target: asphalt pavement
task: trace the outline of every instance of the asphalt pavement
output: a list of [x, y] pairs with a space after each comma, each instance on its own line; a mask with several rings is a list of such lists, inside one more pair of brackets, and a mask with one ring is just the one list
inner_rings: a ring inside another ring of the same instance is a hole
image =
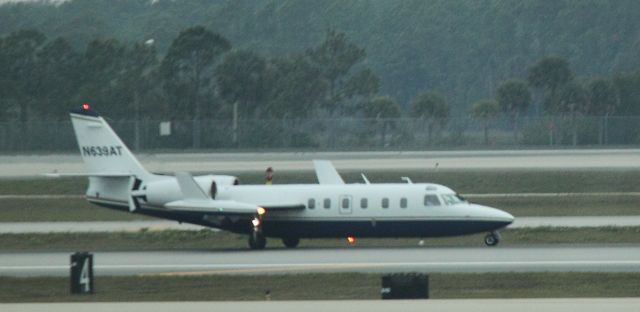
[[[176, 275], [205, 274], [268, 274], [322, 272], [369, 272], [373, 273], [400, 272], [448, 272], [452, 273], [517, 272], [640, 272], [640, 248], [636, 246], [594, 246], [580, 247], [568, 245], [564, 246], [515, 248], [511, 247], [499, 247], [457, 248], [452, 247], [390, 248], [327, 248], [271, 249], [259, 251], [243, 250], [212, 251], [208, 250], [186, 251], [114, 252], [94, 252], [95, 275], [123, 275], [156, 274]], [[0, 252], [0, 276], [68, 276], [70, 253], [60, 252]]]
[[[485, 169], [563, 169], [621, 169], [638, 168], [640, 164], [640, 149], [603, 149], [601, 150], [513, 150], [491, 151], [419, 151], [375, 152], [300, 152], [278, 153], [174, 153], [167, 154], [159, 153], [135, 153], [143, 165], [152, 172], [172, 172], [179, 171], [229, 173], [245, 171], [262, 171], [271, 165], [276, 171], [301, 170], [313, 170], [312, 159], [331, 159], [338, 170], [409, 170], [413, 169], [430, 170]], [[0, 177], [33, 177], [52, 172], [65, 173], [84, 173], [84, 166], [79, 154], [28, 155], [10, 155], [0, 156]]]

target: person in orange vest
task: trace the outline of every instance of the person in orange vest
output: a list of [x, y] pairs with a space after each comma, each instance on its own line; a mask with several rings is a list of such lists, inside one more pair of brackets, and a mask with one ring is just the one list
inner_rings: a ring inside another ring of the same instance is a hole
[[273, 175], [273, 171], [272, 167], [268, 167], [266, 170], [265, 175], [265, 180], [267, 185], [272, 185]]

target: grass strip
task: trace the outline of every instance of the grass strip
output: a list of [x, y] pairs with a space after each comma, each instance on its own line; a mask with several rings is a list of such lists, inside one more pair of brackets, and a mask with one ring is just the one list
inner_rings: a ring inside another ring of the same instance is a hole
[[[576, 196], [526, 197], [499, 197], [489, 198], [485, 197], [471, 198], [472, 202], [497, 208], [507, 211], [516, 217], [539, 216], [601, 216], [640, 215], [640, 196], [632, 195], [604, 196]], [[134, 214], [98, 207], [81, 198], [53, 198], [49, 199], [37, 198], [13, 198], [9, 199], [0, 199], [0, 222], [15, 222], [98, 221], [154, 220], [155, 219], [138, 214]]]
[[516, 217], [545, 216], [609, 216], [640, 215], [640, 196], [632, 195], [601, 196], [579, 195], [573, 195], [571, 196], [527, 197], [518, 197], [470, 198], [471, 202], [501, 209], [507, 211]]
[[99, 207], [89, 203], [83, 198], [54, 198], [50, 199], [36, 198], [15, 198], [11, 199], [0, 199], [0, 222], [45, 222], [76, 221], [120, 221], [143, 220], [158, 220], [153, 218], [138, 214], [126, 213], [110, 209]]
[[[69, 295], [69, 278], [51, 277], [40, 277], [22, 278], [0, 277], [0, 302], [76, 302], [133, 301], [212, 301], [265, 300], [265, 291], [270, 290], [272, 300], [303, 300], [380, 299], [381, 274], [336, 273], [332, 274], [306, 274], [239, 276], [235, 275], [191, 276], [157, 276], [95, 277], [95, 295]], [[538, 298], [561, 297], [640, 297], [640, 273], [484, 273], [480, 274], [464, 273], [455, 274], [430, 274], [430, 298], [435, 299], [462, 298]]]
[[[0, 234], [0, 251], [21, 251], [28, 250], [73, 252], [81, 250], [102, 251], [157, 250], [195, 250], [247, 249], [247, 236], [224, 232], [214, 232], [209, 230], [193, 231], [171, 231], [116, 232], [112, 233], [60, 233], [38, 234]], [[521, 246], [547, 244], [640, 244], [640, 227], [608, 227], [574, 228], [542, 227], [535, 228], [509, 229], [501, 232], [503, 239], [500, 246]], [[457, 237], [418, 239], [357, 239], [356, 245], [350, 246], [342, 239], [302, 239], [298, 248], [327, 248], [406, 247], [422, 246], [426, 248], [436, 246], [469, 247], [482, 247], [484, 234]], [[268, 240], [267, 248], [285, 248], [279, 239], [272, 238]]]
[[[640, 192], [640, 169], [576, 170], [440, 170], [436, 171], [431, 168], [417, 168], [413, 170], [371, 170], [364, 172], [372, 183], [393, 182], [401, 182], [400, 177], [408, 176], [415, 182], [429, 182], [442, 184], [448, 186], [461, 193], [569, 193], [592, 192]], [[82, 177], [69, 177], [54, 179], [31, 178], [13, 179], [0, 179], [0, 195], [13, 194], [83, 194], [87, 184], [87, 179]], [[275, 184], [296, 183], [316, 183], [315, 173], [311, 171], [280, 171], [277, 167], [274, 180]], [[238, 176], [242, 184], [257, 184], [264, 183], [264, 172], [244, 172], [240, 173], [226, 172], [219, 172], [219, 174], [229, 174]], [[361, 171], [341, 170], [341, 174], [347, 183], [362, 183]]]
[[[366, 172], [371, 182], [399, 182], [399, 176], [411, 176], [414, 182], [427, 181], [447, 185], [461, 193], [481, 194], [486, 193], [533, 193], [640, 192], [640, 170], [616, 170], [546, 171], [516, 170], [505, 171], [489, 170], [453, 171], [412, 170], [414, 171], [378, 171]], [[617, 196], [578, 196], [565, 197], [487, 198], [471, 198], [474, 202], [506, 210], [517, 217], [528, 216], [587, 216], [610, 215], [638, 215], [640, 211], [640, 196], [621, 195]], [[0, 222], [77, 221], [103, 221], [136, 220], [146, 219], [143, 215], [129, 214], [97, 208], [79, 198], [65, 199], [11, 199], [0, 199]], [[0, 195], [14, 194], [19, 195], [55, 194], [60, 195], [83, 194], [87, 184], [87, 178], [75, 178], [53, 179], [0, 179]], [[315, 174], [310, 171], [277, 172], [275, 183], [315, 183]], [[238, 175], [243, 183], [263, 183], [263, 172], [251, 172]], [[361, 182], [360, 172], [348, 171], [342, 174], [347, 182]]]

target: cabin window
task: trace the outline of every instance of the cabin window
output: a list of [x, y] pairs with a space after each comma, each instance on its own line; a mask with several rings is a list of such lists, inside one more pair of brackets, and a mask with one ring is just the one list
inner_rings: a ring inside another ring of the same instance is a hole
[[389, 208], [389, 199], [387, 198], [383, 198], [382, 201], [382, 208], [386, 208], [385, 209]]
[[331, 207], [331, 200], [329, 198], [325, 198], [324, 201], [324, 208], [326, 209], [330, 209]]
[[342, 200], [342, 208], [344, 209], [348, 209], [350, 206], [349, 200], [350, 201], [348, 197], [344, 197]]
[[308, 202], [308, 208], [310, 209], [314, 209], [315, 207], [315, 199], [309, 199]]
[[426, 194], [424, 198], [424, 205], [428, 207], [431, 206], [440, 206], [441, 204], [439, 199], [437, 195], [431, 194]]
[[401, 198], [400, 203], [400, 207], [403, 208], [407, 208], [407, 198]]
[[368, 202], [367, 198], [362, 198], [360, 204], [360, 205], [362, 209], [366, 209], [368, 206]]

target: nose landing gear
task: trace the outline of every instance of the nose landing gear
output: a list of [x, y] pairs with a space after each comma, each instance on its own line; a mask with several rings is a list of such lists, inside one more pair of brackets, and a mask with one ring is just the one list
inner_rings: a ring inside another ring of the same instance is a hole
[[500, 242], [501, 238], [500, 234], [496, 231], [495, 231], [486, 235], [484, 239], [484, 243], [488, 246], [495, 246]]

